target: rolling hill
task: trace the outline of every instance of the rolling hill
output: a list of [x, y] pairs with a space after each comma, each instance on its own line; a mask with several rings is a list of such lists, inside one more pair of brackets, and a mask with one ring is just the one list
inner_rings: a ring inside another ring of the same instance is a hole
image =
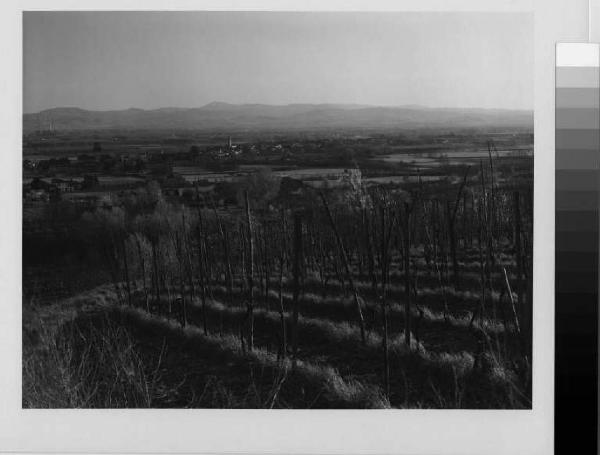
[[385, 107], [345, 104], [296, 104], [282, 105], [244, 104], [238, 105], [219, 102], [213, 102], [199, 108], [165, 108], [146, 110], [133, 108], [124, 110], [93, 111], [70, 107], [58, 108], [23, 115], [23, 128], [25, 133], [48, 128], [51, 123], [56, 130], [138, 129], [244, 130], [295, 130], [331, 128], [398, 128], [402, 129], [432, 127], [533, 127], [533, 111], [483, 109], [431, 108], [417, 106]]

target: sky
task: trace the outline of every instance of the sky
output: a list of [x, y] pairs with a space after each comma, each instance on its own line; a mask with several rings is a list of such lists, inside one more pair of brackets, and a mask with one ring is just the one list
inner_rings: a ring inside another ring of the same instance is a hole
[[211, 102], [280, 104], [303, 103], [351, 103], [386, 106], [415, 105], [442, 107], [533, 109], [533, 15], [528, 13], [370, 13], [360, 12], [304, 13], [282, 12], [24, 12], [23, 17], [23, 107], [26, 114], [56, 107], [77, 107], [94, 110], [172, 107], [199, 107]]

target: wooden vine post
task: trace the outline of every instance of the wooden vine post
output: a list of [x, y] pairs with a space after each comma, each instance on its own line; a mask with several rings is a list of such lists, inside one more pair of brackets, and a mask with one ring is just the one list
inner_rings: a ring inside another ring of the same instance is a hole
[[321, 191], [320, 196], [326, 211], [329, 222], [335, 235], [337, 244], [345, 269], [347, 280], [352, 290], [355, 304], [357, 311], [358, 318], [361, 335], [362, 344], [366, 346], [366, 340], [365, 325], [359, 295], [353, 279], [345, 248], [341, 239], [336, 225], [333, 219], [329, 206], [325, 197]]
[[298, 330], [299, 308], [300, 280], [300, 271], [302, 259], [302, 218], [300, 213], [294, 213], [294, 252], [293, 275], [293, 330], [292, 334], [293, 352], [293, 356], [294, 366], [297, 360], [298, 342]]
[[245, 204], [246, 226], [247, 230], [246, 234], [247, 238], [246, 271], [247, 293], [246, 301], [247, 311], [245, 321], [248, 326], [247, 340], [248, 348], [252, 352], [254, 345], [254, 261], [254, 250], [253, 227], [252, 218], [250, 212], [249, 200], [248, 195], [248, 191], [244, 191]]

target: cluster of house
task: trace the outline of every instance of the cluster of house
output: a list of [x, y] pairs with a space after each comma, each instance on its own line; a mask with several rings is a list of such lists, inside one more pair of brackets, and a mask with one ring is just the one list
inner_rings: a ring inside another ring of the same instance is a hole
[[45, 156], [41, 155], [32, 155], [27, 158], [23, 160], [23, 170], [35, 170], [42, 167], [57, 166], [67, 166], [78, 159], [75, 157], [49, 158]]
[[152, 159], [155, 154], [164, 155], [164, 151], [161, 149], [157, 152], [152, 153], [148, 151], [148, 147], [140, 151], [119, 154], [118, 157], [119, 161], [124, 165], [131, 165], [136, 164], [140, 162], [144, 163], [148, 163]]
[[216, 146], [208, 148], [205, 152], [200, 153], [215, 160], [225, 160], [234, 158], [239, 156], [244, 152], [243, 148], [239, 145], [233, 143], [231, 137], [229, 137], [228, 142], [225, 146]]
[[46, 202], [55, 198], [59, 198], [61, 194], [74, 192], [92, 188], [99, 184], [97, 175], [87, 175], [82, 178], [72, 178], [68, 179], [54, 178], [35, 178], [29, 181], [23, 182], [23, 199], [28, 202]]
[[261, 143], [263, 144], [234, 144], [229, 137], [227, 144], [214, 146], [198, 152], [200, 157], [209, 157], [214, 160], [221, 160], [223, 161], [233, 159], [237, 157], [252, 158], [263, 156], [276, 156], [283, 160], [288, 160], [293, 156], [295, 152], [302, 148], [302, 144], [295, 143], [290, 146], [285, 146], [281, 144]]

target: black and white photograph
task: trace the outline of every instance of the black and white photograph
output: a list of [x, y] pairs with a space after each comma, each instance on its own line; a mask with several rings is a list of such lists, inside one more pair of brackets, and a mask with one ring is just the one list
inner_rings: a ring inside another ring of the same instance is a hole
[[23, 11], [22, 220], [22, 408], [423, 409], [532, 409], [534, 148], [534, 15], [530, 12], [231, 11]]

